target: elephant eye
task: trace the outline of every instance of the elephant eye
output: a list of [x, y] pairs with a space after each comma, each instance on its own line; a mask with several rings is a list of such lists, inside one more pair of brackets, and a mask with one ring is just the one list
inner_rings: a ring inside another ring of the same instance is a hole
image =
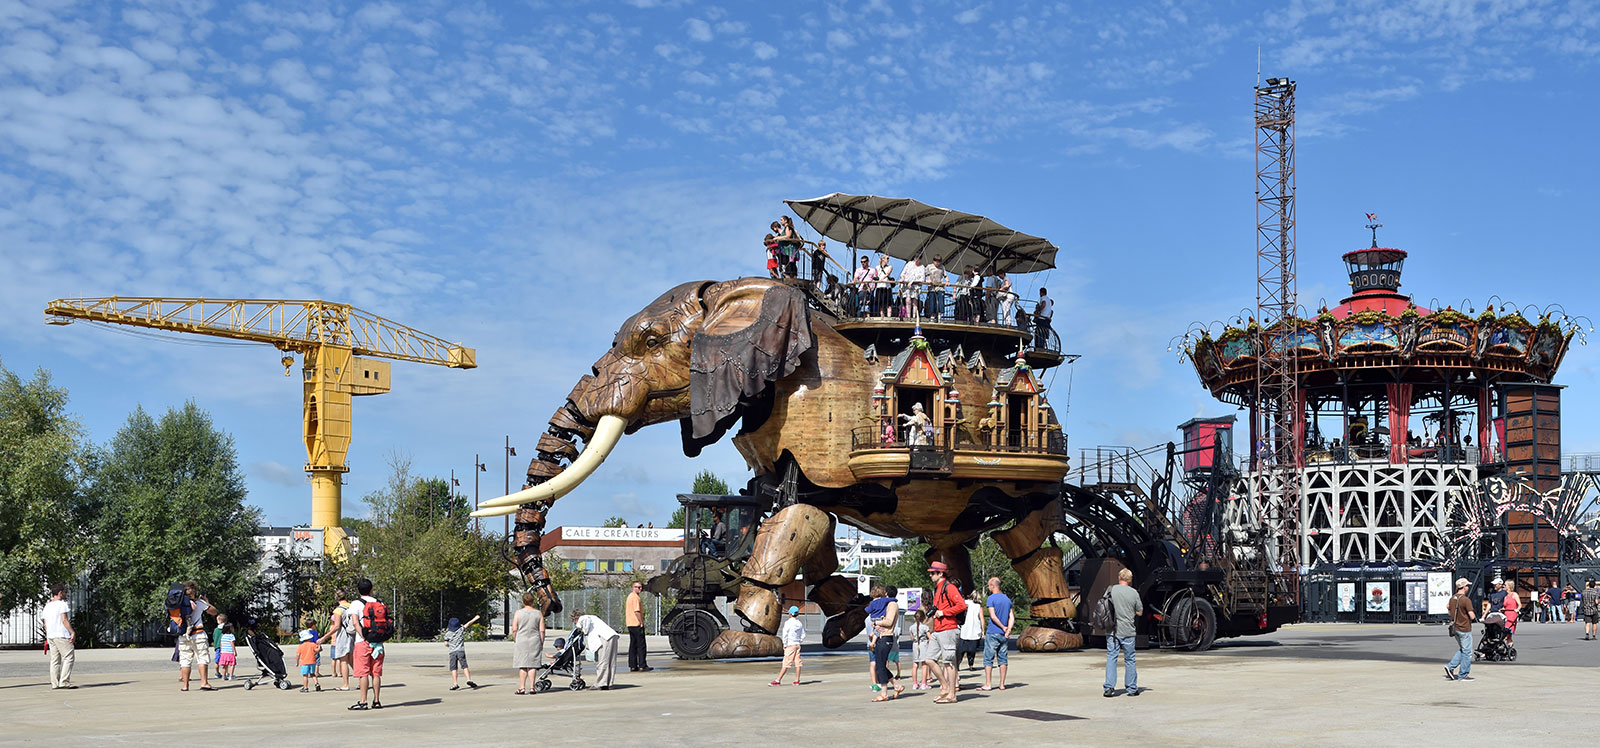
[[663, 344], [664, 338], [659, 335], [652, 335], [646, 338], [646, 346], [651, 349], [658, 348]]

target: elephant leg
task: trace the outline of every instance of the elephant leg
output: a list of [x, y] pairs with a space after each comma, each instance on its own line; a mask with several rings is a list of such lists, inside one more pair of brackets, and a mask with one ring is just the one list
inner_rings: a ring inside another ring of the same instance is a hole
[[868, 601], [865, 595], [858, 594], [855, 581], [832, 573], [837, 569], [837, 556], [831, 541], [806, 563], [804, 576], [811, 589], [808, 599], [815, 603], [828, 618], [823, 627], [823, 644], [829, 648], [836, 648], [853, 638], [864, 629], [866, 622], [865, 606]]
[[1023, 651], [1058, 651], [1082, 647], [1082, 635], [1067, 630], [1068, 623], [1076, 614], [1076, 608], [1066, 583], [1060, 549], [1042, 545], [1050, 537], [1060, 515], [1059, 503], [1053, 502], [1029, 514], [1009, 529], [994, 533], [993, 537], [1006, 555], [1021, 578], [1033, 602], [1030, 611], [1037, 624], [1028, 627], [1018, 638], [1018, 648]]
[[[777, 591], [794, 580], [803, 567], [809, 566], [815, 574], [827, 568], [826, 558], [833, 556], [833, 568], [838, 566], [832, 547], [834, 518], [826, 512], [810, 505], [796, 504], [780, 510], [763, 522], [757, 531], [751, 556], [741, 569], [741, 583], [734, 611], [744, 621], [747, 632], [724, 631], [712, 645], [709, 655], [714, 658], [757, 656], [775, 655], [782, 652], [775, 633], [781, 618], [783, 605]], [[825, 550], [827, 557], [817, 558]]]

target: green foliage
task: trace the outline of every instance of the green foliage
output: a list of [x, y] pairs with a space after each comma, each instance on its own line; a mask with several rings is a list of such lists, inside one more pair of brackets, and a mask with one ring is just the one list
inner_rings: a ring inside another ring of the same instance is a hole
[[626, 520], [619, 516], [611, 516], [603, 523], [602, 527], [609, 528], [624, 528], [629, 526]]
[[[347, 523], [346, 530], [360, 538], [359, 547], [349, 560], [348, 569], [338, 571], [344, 579], [329, 579], [327, 585], [349, 584], [355, 576], [365, 576], [373, 581], [376, 594], [394, 609], [398, 636], [433, 638], [448, 617], [468, 618], [486, 612], [489, 597], [506, 588], [508, 566], [495, 539], [475, 533], [470, 517], [470, 498], [451, 489], [446, 479], [414, 477], [409, 459], [395, 454], [390, 460], [391, 474], [385, 487], [364, 497], [372, 512], [367, 521]], [[327, 594], [319, 591], [318, 604], [326, 604]]]
[[543, 553], [543, 562], [554, 591], [562, 591], [582, 589], [585, 585], [585, 576], [582, 571], [569, 568], [567, 560], [554, 550]]
[[158, 422], [137, 408], [113, 439], [97, 471], [95, 490], [100, 506], [94, 524], [96, 563], [90, 569], [91, 586], [101, 624], [113, 627], [138, 627], [164, 614], [163, 599], [171, 583], [194, 579], [218, 611], [242, 612], [257, 592], [259, 577], [254, 536], [258, 531], [258, 511], [245, 505], [246, 494], [231, 436], [215, 427], [207, 413], [192, 402], [164, 413]]
[[679, 529], [684, 528], [686, 520], [686, 509], [680, 504], [674, 511], [667, 525], [667, 528]]
[[703, 470], [694, 477], [691, 493], [699, 494], [728, 495], [732, 493], [728, 484], [709, 470]]
[[87, 559], [90, 503], [83, 489], [86, 475], [92, 471], [92, 451], [84, 444], [82, 427], [66, 412], [67, 390], [51, 386], [49, 374], [42, 369], [26, 382], [0, 365], [0, 618], [16, 609], [43, 601], [49, 583], [72, 583]]

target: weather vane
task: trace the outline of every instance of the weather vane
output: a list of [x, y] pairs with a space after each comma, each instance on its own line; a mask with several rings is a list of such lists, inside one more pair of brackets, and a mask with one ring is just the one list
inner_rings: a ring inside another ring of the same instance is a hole
[[1368, 221], [1365, 227], [1372, 231], [1372, 248], [1379, 248], [1376, 237], [1376, 230], [1384, 225], [1378, 219], [1378, 214], [1374, 212], [1364, 213]]

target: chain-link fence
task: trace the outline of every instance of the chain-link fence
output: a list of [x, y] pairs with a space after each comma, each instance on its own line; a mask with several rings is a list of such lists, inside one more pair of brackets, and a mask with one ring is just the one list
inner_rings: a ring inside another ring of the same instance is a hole
[[[631, 590], [618, 588], [585, 588], [557, 592], [564, 608], [559, 621], [546, 621], [547, 628], [569, 628], [571, 612], [581, 609], [600, 618], [619, 632], [626, 632], [625, 603]], [[659, 634], [663, 615], [670, 609], [670, 604], [657, 595], [644, 591], [641, 595], [645, 630], [647, 635]]]

